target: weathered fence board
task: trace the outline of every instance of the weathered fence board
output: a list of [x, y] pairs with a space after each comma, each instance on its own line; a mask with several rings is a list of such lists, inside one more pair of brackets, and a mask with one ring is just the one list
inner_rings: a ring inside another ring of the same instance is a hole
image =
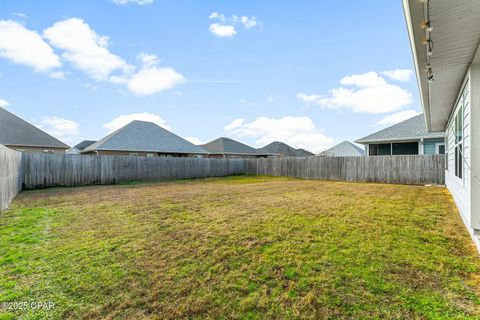
[[241, 174], [245, 174], [245, 162], [241, 159], [218, 159], [196, 158], [159, 158], [119, 156], [73, 155], [57, 154], [25, 153], [23, 160], [24, 167], [23, 182], [23, 189], [34, 189], [50, 187], [90, 185], [99, 184], [111, 184], [128, 181], [141, 181], [171, 179], [181, 179], [215, 177]]
[[324, 157], [290, 158], [246, 159], [246, 173], [254, 175], [265, 175], [294, 177], [308, 179], [335, 180], [346, 181], [388, 183], [421, 185], [430, 184], [444, 185], [445, 181], [445, 159], [443, 155], [399, 155], [397, 156], [353, 157]]
[[22, 154], [14, 150], [7, 148], [0, 144], [0, 210], [4, 210], [8, 207], [15, 196], [21, 191], [22, 185]]

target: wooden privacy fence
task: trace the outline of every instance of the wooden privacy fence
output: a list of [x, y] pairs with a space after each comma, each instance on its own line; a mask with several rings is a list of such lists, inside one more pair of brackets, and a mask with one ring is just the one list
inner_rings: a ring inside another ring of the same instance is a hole
[[422, 185], [429, 184], [445, 185], [445, 160], [444, 155], [400, 155], [394, 156], [350, 157], [324, 157], [288, 158], [246, 159], [246, 173], [254, 175], [264, 175], [294, 177], [308, 179], [336, 180], [345, 181], [389, 183]]
[[320, 157], [298, 158], [243, 159], [185, 158], [158, 158], [119, 156], [76, 155], [31, 153], [22, 153], [0, 146], [0, 210], [5, 209], [21, 189], [34, 189], [52, 187], [104, 184], [113, 184], [118, 182], [217, 177], [242, 174], [281, 176], [311, 179], [408, 184], [422, 185], [427, 184], [443, 185], [445, 181], [445, 159], [443, 155], [382, 156], [370, 157]]
[[0, 210], [4, 210], [8, 207], [15, 196], [21, 191], [22, 185], [22, 154], [14, 150], [7, 148], [0, 144]]
[[152, 180], [218, 177], [232, 175], [245, 174], [245, 162], [241, 159], [184, 158], [113, 156], [81, 155], [49, 154], [35, 153], [23, 153], [23, 189], [34, 189], [50, 187], [90, 185], [97, 184], [110, 184], [128, 181], [143, 181]]

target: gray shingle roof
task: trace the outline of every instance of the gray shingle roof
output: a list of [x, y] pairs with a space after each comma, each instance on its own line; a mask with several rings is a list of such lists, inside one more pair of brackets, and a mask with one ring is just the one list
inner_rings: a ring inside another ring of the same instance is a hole
[[303, 156], [298, 151], [298, 150], [282, 142], [276, 141], [275, 141], [261, 148], [257, 149], [257, 153], [268, 154], [273, 154], [292, 157]]
[[214, 140], [210, 142], [199, 146], [211, 153], [232, 154], [256, 154], [256, 149], [253, 148], [247, 145], [232, 139], [224, 137], [219, 138]]
[[356, 146], [350, 142], [349, 141], [345, 141], [327, 150], [320, 153], [319, 155], [322, 156], [335, 156], [339, 157], [346, 156], [364, 156], [365, 154], [364, 150]]
[[426, 126], [423, 113], [416, 116], [394, 125], [357, 140], [354, 142], [363, 144], [375, 142], [402, 141], [400, 140], [414, 140], [424, 138], [444, 138], [444, 132], [433, 132], [431, 133], [427, 132]]
[[97, 141], [93, 140], [84, 140], [73, 147], [80, 151], [84, 150], [85, 148], [91, 145]]
[[300, 148], [301, 149], [297, 149], [297, 155], [301, 157], [306, 157], [315, 155], [313, 153], [304, 149]]
[[69, 146], [57, 139], [31, 124], [8, 111], [0, 107], [0, 144], [16, 146], [29, 146], [36, 147], [59, 148], [67, 149]]
[[151, 122], [148, 122], [135, 120], [124, 126], [84, 149], [82, 153], [100, 150], [101, 151], [125, 151], [148, 152], [173, 153], [206, 154], [208, 152], [171, 132]]

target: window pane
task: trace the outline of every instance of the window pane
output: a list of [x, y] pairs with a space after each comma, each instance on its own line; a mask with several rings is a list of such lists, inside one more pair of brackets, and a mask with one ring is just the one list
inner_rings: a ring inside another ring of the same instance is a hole
[[390, 144], [370, 144], [369, 147], [369, 155], [373, 156], [380, 155], [390, 155], [391, 152], [390, 148], [391, 148]]
[[461, 144], [458, 146], [459, 150], [459, 168], [458, 177], [461, 178], [463, 177], [463, 156], [462, 152], [463, 152], [462, 148], [462, 144]]
[[445, 154], [445, 145], [439, 145], [438, 153], [441, 154]]
[[412, 155], [419, 154], [418, 149], [418, 142], [412, 142], [410, 143], [393, 143], [392, 148], [392, 154], [395, 155]]

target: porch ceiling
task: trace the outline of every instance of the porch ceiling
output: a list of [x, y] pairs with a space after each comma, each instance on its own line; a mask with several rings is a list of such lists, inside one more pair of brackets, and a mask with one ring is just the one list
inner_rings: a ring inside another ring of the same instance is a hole
[[430, 38], [433, 42], [433, 53], [430, 58], [430, 62], [435, 82], [430, 84], [427, 80], [427, 51], [424, 42], [426, 38], [426, 31], [422, 27], [426, 17], [425, 4], [418, 0], [403, 0], [404, 8], [414, 57], [417, 76], [421, 93], [421, 98], [427, 124], [428, 131], [440, 131], [444, 130], [449, 116], [453, 108], [459, 91], [469, 66], [472, 62], [480, 39], [480, 0], [429, 0], [428, 13], [430, 24], [433, 30], [430, 34]]

